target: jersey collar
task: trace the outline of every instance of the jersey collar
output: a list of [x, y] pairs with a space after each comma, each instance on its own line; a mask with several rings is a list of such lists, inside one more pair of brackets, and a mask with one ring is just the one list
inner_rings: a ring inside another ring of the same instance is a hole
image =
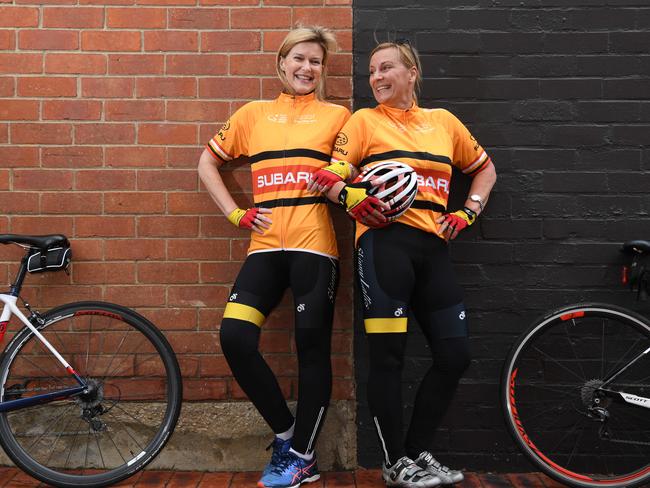
[[282, 92], [277, 99], [279, 102], [288, 103], [308, 103], [316, 99], [315, 92], [310, 93], [305, 95], [294, 95]]
[[416, 114], [420, 110], [418, 106], [414, 100], [411, 106], [407, 109], [401, 109], [387, 106], [382, 104], [378, 105], [378, 109], [379, 109], [385, 113], [394, 117], [401, 118], [407, 117], [407, 116]]

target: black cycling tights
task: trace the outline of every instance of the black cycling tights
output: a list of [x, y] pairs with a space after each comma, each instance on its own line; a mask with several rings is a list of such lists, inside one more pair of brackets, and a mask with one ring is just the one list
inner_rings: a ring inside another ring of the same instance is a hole
[[[405, 454], [412, 458], [429, 449], [434, 433], [450, 403], [458, 383], [470, 360], [468, 348], [468, 326], [462, 291], [455, 278], [446, 243], [437, 236], [403, 224], [396, 223], [381, 229], [369, 230], [359, 238], [356, 263], [363, 304], [364, 321], [369, 345], [370, 369], [368, 388], [369, 405], [386, 462], [391, 464]], [[402, 420], [401, 375], [403, 367], [409, 314], [415, 318], [431, 348], [433, 363], [421, 382], [415, 402], [413, 415], [405, 442], [402, 435]]]
[[[236, 380], [274, 432], [281, 433], [290, 429], [294, 422], [294, 418], [288, 407], [276, 377], [258, 350], [261, 331], [260, 324], [254, 323], [257, 311], [264, 318], [281, 299], [284, 291], [288, 287], [292, 289], [295, 306], [295, 341], [298, 360], [299, 391], [292, 448], [298, 452], [305, 453], [312, 451], [330, 400], [332, 384], [332, 374], [330, 356], [333, 309], [338, 277], [338, 265], [335, 260], [305, 252], [280, 251], [250, 255], [246, 260], [233, 288], [220, 331], [221, 347]], [[246, 320], [249, 310], [254, 310], [250, 320]], [[229, 307], [237, 312], [228, 315]]]
[[403, 414], [402, 393], [402, 373], [407, 333], [390, 333], [388, 334], [367, 334], [370, 362], [370, 372], [368, 380], [368, 399], [372, 414], [375, 420], [386, 462], [392, 464], [405, 454], [414, 460], [423, 450], [429, 450], [435, 433], [453, 397], [460, 378], [470, 362], [468, 337], [459, 337], [436, 340], [430, 343], [433, 359], [432, 365], [420, 383], [416, 397], [412, 417], [405, 441], [402, 435], [402, 418]]

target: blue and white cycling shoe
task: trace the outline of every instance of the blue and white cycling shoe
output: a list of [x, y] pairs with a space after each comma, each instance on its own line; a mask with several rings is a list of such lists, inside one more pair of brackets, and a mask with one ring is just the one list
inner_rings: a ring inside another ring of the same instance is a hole
[[286, 452], [280, 456], [279, 460], [271, 469], [269, 473], [263, 476], [257, 484], [258, 488], [296, 488], [305, 483], [317, 481], [320, 477], [315, 456], [309, 461], [303, 459], [290, 452]]
[[291, 446], [291, 439], [284, 440], [276, 436], [271, 444], [266, 449], [272, 448], [272, 452], [270, 461], [265, 467], [262, 473], [262, 477], [268, 475], [271, 471], [278, 463], [282, 455], [288, 453]]

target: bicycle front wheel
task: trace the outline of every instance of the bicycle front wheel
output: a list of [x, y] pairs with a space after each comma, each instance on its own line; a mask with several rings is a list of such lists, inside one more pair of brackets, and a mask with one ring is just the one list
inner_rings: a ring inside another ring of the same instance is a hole
[[[35, 478], [55, 486], [68, 487], [96, 487], [109, 485], [128, 477], [141, 469], [155, 457], [169, 439], [180, 413], [182, 392], [180, 371], [175, 355], [162, 333], [144, 317], [129, 309], [117, 305], [100, 302], [80, 302], [55, 308], [44, 315], [44, 323], [37, 328], [85, 382], [88, 392], [0, 414], [0, 442], [8, 455], [19, 467]], [[76, 386], [77, 382], [55, 357], [29, 329], [22, 329], [8, 345], [0, 365], [0, 400], [5, 401], [29, 397]]]
[[504, 365], [501, 381], [501, 399], [507, 426], [519, 448], [537, 467], [556, 480], [574, 487], [629, 487], [640, 486], [650, 481], [650, 410], [643, 400], [650, 398], [650, 324], [643, 317], [619, 307], [600, 304], [581, 304], [558, 309], [534, 323], [515, 343]]

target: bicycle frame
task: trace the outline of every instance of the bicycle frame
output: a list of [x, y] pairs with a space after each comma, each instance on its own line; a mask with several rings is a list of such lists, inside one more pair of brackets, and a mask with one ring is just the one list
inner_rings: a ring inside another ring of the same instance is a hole
[[597, 391], [602, 392], [606, 396], [620, 402], [628, 403], [633, 405], [648, 408], [650, 408], [650, 398], [641, 397], [621, 391], [616, 391], [607, 389], [604, 387], [613, 381], [613, 380], [639, 360], [650, 352], [650, 347], [642, 352], [635, 358], [623, 367], [608, 377]]
[[[14, 315], [38, 338], [57, 359], [70, 375], [72, 375], [80, 386], [76, 387], [63, 389], [47, 393], [36, 395], [26, 398], [22, 398], [0, 402], [0, 413], [49, 402], [69, 397], [87, 391], [87, 386], [83, 380], [50, 343], [37, 329], [22, 312], [16, 305], [18, 297], [14, 286], [10, 293], [0, 293], [0, 301], [4, 304], [2, 313], [0, 316], [0, 330], [3, 336], [11, 316]], [[3, 397], [5, 392], [2, 392]]]

